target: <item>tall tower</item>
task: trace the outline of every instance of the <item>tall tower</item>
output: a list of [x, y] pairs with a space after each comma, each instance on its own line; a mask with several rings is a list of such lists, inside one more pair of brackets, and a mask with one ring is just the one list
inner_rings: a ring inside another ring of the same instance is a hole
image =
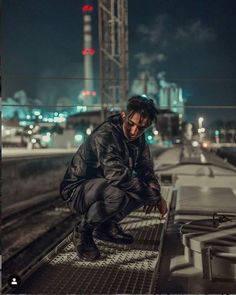
[[104, 110], [107, 107], [113, 106], [117, 107], [118, 105], [122, 110], [126, 104], [128, 92], [128, 5], [127, 0], [98, 0], [98, 7], [99, 31], [99, 45], [100, 67], [100, 82], [101, 94], [102, 116], [103, 118], [105, 113]]
[[96, 96], [96, 92], [94, 91], [93, 72], [93, 55], [95, 54], [95, 50], [92, 47], [92, 26], [91, 22], [93, 10], [94, 10], [94, 6], [90, 4], [92, 2], [87, 0], [83, 0], [84, 3], [82, 7], [83, 17], [83, 26], [84, 42], [84, 46], [82, 52], [84, 56], [84, 88], [82, 94], [83, 101], [85, 105], [89, 106], [93, 104], [94, 97]]

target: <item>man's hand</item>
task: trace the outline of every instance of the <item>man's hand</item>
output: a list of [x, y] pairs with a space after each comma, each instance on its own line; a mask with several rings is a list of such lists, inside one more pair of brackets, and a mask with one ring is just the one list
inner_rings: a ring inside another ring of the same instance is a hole
[[158, 206], [157, 206], [160, 213], [160, 219], [164, 218], [165, 217], [166, 217], [168, 211], [167, 204], [164, 198], [161, 196], [161, 200], [158, 204]]
[[143, 209], [145, 212], [145, 214], [148, 214], [152, 212], [152, 210], [156, 211], [156, 209], [158, 209], [160, 213], [161, 216], [160, 217], [161, 219], [164, 218], [167, 213], [168, 210], [166, 201], [165, 200], [161, 195], [161, 200], [157, 203], [159, 204], [149, 205], [145, 205], [143, 208]]

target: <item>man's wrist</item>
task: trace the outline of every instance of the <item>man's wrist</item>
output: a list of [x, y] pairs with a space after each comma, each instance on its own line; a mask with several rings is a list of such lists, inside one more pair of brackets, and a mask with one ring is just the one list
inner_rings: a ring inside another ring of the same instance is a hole
[[158, 184], [154, 182], [150, 182], [149, 184], [149, 188], [150, 187], [153, 189], [160, 191], [160, 187], [159, 184]]

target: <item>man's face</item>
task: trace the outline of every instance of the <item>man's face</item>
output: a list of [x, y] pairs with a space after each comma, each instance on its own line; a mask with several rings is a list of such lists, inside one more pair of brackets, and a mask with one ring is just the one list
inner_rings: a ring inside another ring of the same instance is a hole
[[121, 113], [123, 123], [122, 128], [123, 126], [123, 131], [125, 136], [129, 141], [133, 141], [135, 140], [144, 133], [145, 129], [149, 127], [151, 123], [149, 119], [147, 118], [142, 117], [138, 112], [134, 113], [131, 115], [129, 115], [124, 112]]

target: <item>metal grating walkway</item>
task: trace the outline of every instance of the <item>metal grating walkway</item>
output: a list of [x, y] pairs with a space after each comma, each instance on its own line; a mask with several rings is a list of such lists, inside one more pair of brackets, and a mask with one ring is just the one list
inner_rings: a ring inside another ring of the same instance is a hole
[[[141, 209], [134, 212], [124, 219], [122, 223], [123, 227], [134, 236], [135, 242], [131, 245], [118, 245], [96, 241], [101, 253], [101, 259], [95, 262], [86, 262], [79, 260], [71, 242], [66, 244], [59, 251], [53, 258], [46, 258], [45, 263], [26, 281], [18, 291], [18, 293], [28, 293], [33, 294], [37, 293], [74, 294], [144, 294], [151, 293], [151, 289], [155, 267], [157, 263], [159, 242], [162, 227], [157, 213], [153, 213], [146, 215]], [[167, 200], [171, 193], [171, 188], [163, 189], [163, 194]]]

